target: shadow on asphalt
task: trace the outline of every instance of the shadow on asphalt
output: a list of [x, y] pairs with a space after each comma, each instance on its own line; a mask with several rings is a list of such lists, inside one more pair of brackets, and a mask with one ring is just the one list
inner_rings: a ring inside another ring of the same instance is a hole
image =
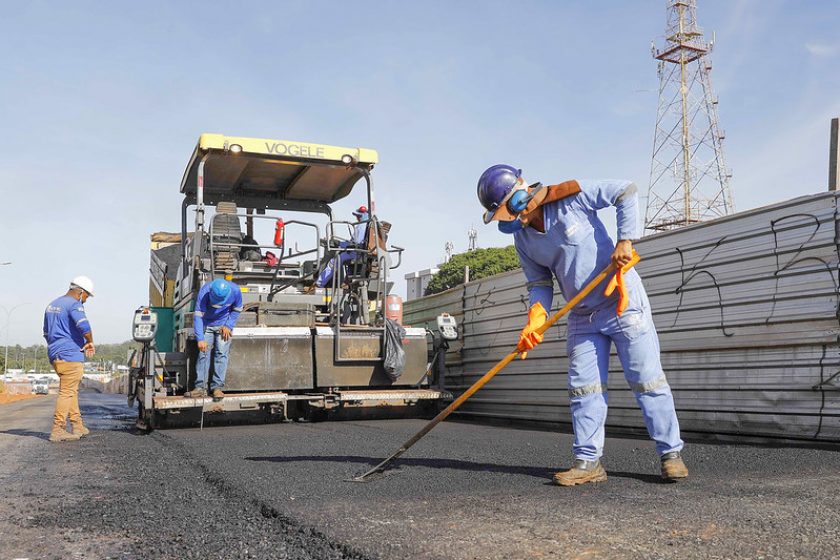
[[[551, 478], [551, 469], [543, 467], [500, 465], [451, 459], [402, 458], [398, 460], [395, 467], [389, 470], [398, 469], [400, 465], [409, 466], [421, 466], [439, 469], [449, 469], [482, 472], [492, 472], [508, 474], [523, 474], [539, 478]], [[357, 456], [274, 456], [272, 457], [245, 457], [250, 461], [283, 463], [300, 462], [320, 462], [353, 463], [374, 466], [381, 462], [381, 458]]]
[[5, 434], [24, 437], [33, 437], [39, 439], [45, 440], [49, 441], [49, 433], [35, 431], [23, 429], [12, 429], [0, 431], [0, 434]]
[[673, 483], [663, 480], [660, 475], [615, 471], [607, 469], [607, 473], [608, 477], [623, 478], [639, 480], [639, 481], [650, 484], [671, 484]]
[[[467, 471], [525, 475], [537, 478], [550, 480], [554, 472], [550, 467], [540, 467], [492, 464], [450, 459], [412, 458], [401, 458], [391, 470], [399, 470], [399, 466], [419, 466], [440, 469], [449, 469]], [[271, 457], [246, 457], [247, 461], [281, 463], [304, 462], [320, 462], [353, 463], [369, 466], [375, 466], [381, 462], [381, 458], [377, 458], [358, 456], [273, 456]], [[609, 476], [634, 479], [647, 483], [664, 483], [659, 476], [645, 474], [624, 472], [608, 471]]]

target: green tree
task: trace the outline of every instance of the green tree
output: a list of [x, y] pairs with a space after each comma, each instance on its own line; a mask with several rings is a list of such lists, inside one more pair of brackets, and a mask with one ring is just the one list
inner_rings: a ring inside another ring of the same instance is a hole
[[429, 283], [423, 295], [429, 295], [441, 292], [456, 286], [463, 284], [465, 267], [469, 265], [470, 273], [470, 280], [476, 280], [518, 268], [520, 264], [514, 246], [510, 245], [506, 247], [482, 248], [455, 255], [446, 263], [441, 266], [439, 271]]
[[[47, 354], [47, 348], [44, 344], [25, 347], [18, 345], [8, 347], [8, 369], [19, 369], [27, 371], [34, 370], [40, 372], [48, 372], [52, 371]], [[128, 355], [131, 349], [140, 348], [140, 344], [131, 340], [120, 343], [102, 344], [96, 344], [96, 355], [88, 361], [106, 364], [111, 363], [115, 365], [126, 365]], [[6, 354], [4, 346], [0, 346], [0, 375], [5, 369], [4, 359]]]

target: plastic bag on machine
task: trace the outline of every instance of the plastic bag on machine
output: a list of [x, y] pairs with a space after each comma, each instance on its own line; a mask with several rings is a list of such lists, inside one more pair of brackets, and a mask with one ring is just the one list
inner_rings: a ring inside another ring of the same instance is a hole
[[405, 367], [406, 359], [402, 341], [406, 334], [405, 329], [395, 321], [391, 319], [386, 319], [386, 324], [384, 346], [384, 370], [391, 380], [396, 381], [401, 375]]

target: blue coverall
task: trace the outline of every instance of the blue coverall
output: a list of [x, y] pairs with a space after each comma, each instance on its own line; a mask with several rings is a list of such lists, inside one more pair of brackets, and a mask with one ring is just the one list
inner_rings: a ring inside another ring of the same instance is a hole
[[[346, 262], [356, 258], [358, 256], [356, 251], [343, 251], [331, 259], [319, 274], [315, 282], [315, 286], [319, 288], [325, 287], [331, 284], [335, 271], [339, 265], [345, 265]], [[365, 242], [365, 234], [369, 225], [368, 221], [369, 217], [369, 213], [358, 213], [354, 212], [354, 214], [359, 221], [354, 227], [352, 241], [343, 241], [339, 242], [339, 247], [343, 249], [350, 247], [363, 247]]]
[[[569, 360], [568, 385], [574, 433], [574, 458], [594, 461], [602, 457], [608, 400], [607, 387], [610, 346], [614, 343], [627, 380], [641, 409], [647, 429], [660, 455], [681, 450], [683, 446], [671, 391], [660, 363], [660, 349], [647, 295], [637, 272], [632, 268], [624, 274], [624, 282], [629, 295], [629, 305], [620, 317], [616, 313], [618, 295], [604, 296], [605, 283], [593, 291], [568, 315], [567, 349]], [[637, 239], [638, 204], [635, 184], [629, 181], [600, 180], [596, 181], [579, 181], [581, 193], [543, 205], [545, 234], [529, 226], [513, 234], [516, 248], [527, 282], [530, 305], [540, 302], [546, 310], [550, 310], [553, 297], [552, 275], [557, 278], [562, 295], [568, 301], [609, 264], [615, 247], [596, 211], [611, 206], [616, 206], [619, 240]]]
[[241, 290], [234, 282], [226, 281], [230, 284], [231, 290], [225, 301], [221, 304], [213, 305], [210, 300], [210, 289], [212, 282], [207, 282], [199, 291], [196, 302], [194, 317], [194, 330], [197, 343], [206, 340], [208, 348], [203, 352], [199, 352], [196, 364], [196, 377], [195, 388], [204, 388], [209, 374], [211, 355], [213, 356], [214, 375], [210, 385], [210, 390], [224, 387], [229, 354], [232, 338], [225, 341], [222, 336], [221, 330], [223, 326], [233, 331], [239, 316], [243, 309], [243, 303]]

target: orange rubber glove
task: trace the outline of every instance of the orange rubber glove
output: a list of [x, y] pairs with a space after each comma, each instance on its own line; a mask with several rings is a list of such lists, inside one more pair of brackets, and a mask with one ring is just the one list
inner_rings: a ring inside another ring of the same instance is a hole
[[619, 318], [629, 305], [629, 295], [623, 281], [623, 273], [627, 271], [634, 266], [640, 261], [640, 256], [633, 250], [631, 260], [617, 271], [606, 287], [604, 294], [609, 297], [617, 287], [618, 289], [619, 300], [617, 306], [616, 312]]
[[517, 349], [521, 354], [520, 358], [525, 359], [528, 352], [534, 348], [543, 341], [543, 334], [536, 332], [547, 320], [548, 314], [540, 302], [536, 302], [530, 309], [528, 315], [528, 322], [521, 332], [518, 344]]
[[619, 318], [629, 305], [629, 296], [623, 280], [623, 273], [630, 269], [639, 260], [636, 259], [616, 271], [615, 275], [609, 282], [604, 293], [606, 296], [610, 296], [617, 288], [619, 298], [616, 310], [617, 315]]
[[623, 278], [624, 266], [618, 270], [608, 284], [604, 292], [606, 296], [610, 296], [617, 287], [618, 293], [619, 298], [616, 310], [617, 315], [619, 318], [629, 305], [629, 298], [624, 283]]

